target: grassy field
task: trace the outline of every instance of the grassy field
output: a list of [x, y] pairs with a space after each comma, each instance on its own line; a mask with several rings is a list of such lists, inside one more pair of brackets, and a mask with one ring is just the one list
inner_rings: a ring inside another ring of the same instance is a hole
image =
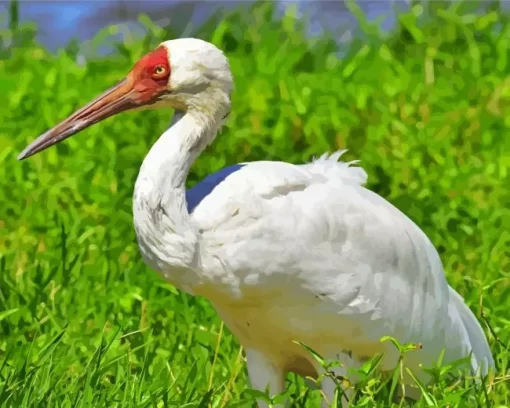
[[[178, 35], [142, 19], [149, 33], [142, 39], [123, 38], [115, 56], [90, 58], [86, 65], [77, 64], [74, 44], [53, 56], [35, 42], [30, 26], [0, 33], [19, 46], [1, 49], [0, 86], [4, 107], [0, 111], [0, 407], [250, 407], [254, 397], [246, 390], [247, 380], [241, 348], [205, 300], [181, 294], [142, 264], [132, 226], [131, 193], [144, 154], [169, 123], [171, 112], [128, 113], [109, 120], [60, 145], [21, 163], [15, 155], [31, 140], [124, 75], [136, 59], [161, 41]], [[331, 36], [306, 41], [302, 24], [289, 12], [283, 19], [274, 19], [272, 6], [259, 4], [248, 14], [237, 12], [217, 22], [212, 20], [200, 29], [199, 36], [213, 42], [227, 51], [236, 80], [233, 109], [226, 130], [193, 167], [189, 185], [228, 164], [261, 159], [281, 159], [298, 163], [331, 150], [349, 148], [346, 159], [359, 159], [369, 175], [369, 186], [405, 212], [425, 231], [440, 252], [450, 284], [463, 295], [486, 329], [498, 370], [483, 386], [440, 381], [417, 406], [510, 406], [509, 368], [510, 278], [510, 18], [494, 6], [482, 15], [473, 14], [474, 2], [449, 6], [440, 1], [400, 14], [397, 29], [385, 35], [358, 14], [364, 34], [356, 38], [340, 58]], [[389, 406], [387, 387], [375, 393], [380, 381], [375, 375], [359, 386], [359, 400], [353, 406]], [[289, 375], [296, 407], [315, 407], [320, 395]], [[114, 26], [99, 34], [92, 46], [98, 47], [117, 31]]]

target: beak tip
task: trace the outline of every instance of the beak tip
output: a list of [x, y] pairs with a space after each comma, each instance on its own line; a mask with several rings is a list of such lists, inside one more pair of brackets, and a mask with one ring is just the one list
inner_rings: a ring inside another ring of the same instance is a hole
[[28, 157], [29, 157], [29, 153], [26, 148], [25, 150], [24, 150], [17, 156], [17, 160], [19, 161], [23, 160]]

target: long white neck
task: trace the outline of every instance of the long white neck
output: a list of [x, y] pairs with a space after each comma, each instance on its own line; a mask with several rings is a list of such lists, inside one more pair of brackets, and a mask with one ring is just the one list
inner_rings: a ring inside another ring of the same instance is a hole
[[214, 139], [222, 123], [221, 112], [208, 113], [192, 110], [185, 114], [175, 114], [171, 126], [151, 148], [142, 165], [135, 185], [133, 205], [135, 228], [141, 252], [146, 262], [176, 286], [192, 294], [194, 286], [201, 283], [206, 278], [200, 274], [200, 237], [192, 223], [187, 208], [185, 192], [185, 182], [192, 163], [206, 146]]

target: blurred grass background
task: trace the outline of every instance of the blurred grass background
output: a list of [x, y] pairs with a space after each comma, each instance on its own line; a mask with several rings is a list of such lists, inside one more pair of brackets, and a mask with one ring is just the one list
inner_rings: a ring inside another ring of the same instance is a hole
[[[132, 226], [131, 195], [138, 169], [148, 149], [169, 124], [171, 112], [128, 113], [109, 120], [29, 160], [17, 163], [16, 155], [30, 141], [126, 74], [137, 59], [161, 41], [180, 36], [170, 28], [159, 27], [141, 14], [140, 21], [148, 31], [143, 39], [125, 34], [112, 55], [82, 58], [75, 43], [52, 54], [35, 40], [36, 28], [17, 24], [14, 9], [9, 26], [0, 35], [11, 43], [0, 49], [0, 87], [3, 100], [0, 121], [0, 407], [74, 407], [251, 406], [240, 347], [205, 300], [181, 294], [142, 264]], [[236, 81], [232, 113], [222, 135], [193, 166], [188, 185], [230, 163], [264, 159], [301, 163], [330, 150], [349, 149], [346, 159], [359, 159], [369, 175], [369, 186], [410, 216], [427, 234], [440, 252], [450, 284], [460, 292], [481, 320], [481, 306], [486, 317], [484, 323], [499, 371], [485, 392], [452, 401], [445, 392], [438, 406], [493, 406], [508, 406], [510, 400], [508, 380], [510, 309], [510, 23], [509, 15], [495, 2], [486, 3], [481, 14], [479, 2], [415, 2], [408, 12], [400, 12], [394, 30], [382, 33], [377, 22], [368, 22], [355, 3], [348, 3], [363, 33], [340, 46], [331, 32], [312, 39], [305, 35], [306, 25], [291, 6], [285, 16], [277, 19], [271, 3], [256, 3], [247, 13], [235, 10], [220, 19], [211, 17], [195, 34], [226, 50]], [[315, 406], [316, 396], [291, 376], [296, 406]], [[99, 32], [93, 43], [98, 47], [120, 29], [112, 25]]]

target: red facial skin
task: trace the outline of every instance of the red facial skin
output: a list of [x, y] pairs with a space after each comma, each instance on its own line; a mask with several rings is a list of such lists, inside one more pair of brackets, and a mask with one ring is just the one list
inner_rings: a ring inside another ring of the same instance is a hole
[[167, 50], [164, 46], [160, 46], [155, 50], [147, 54], [138, 61], [126, 78], [127, 86], [130, 86], [136, 93], [137, 102], [144, 104], [154, 99], [159, 95], [167, 91], [168, 81], [170, 77], [171, 70]]
[[147, 54], [138, 61], [123, 81], [92, 102], [83, 113], [85, 116], [90, 115], [91, 111], [110, 105], [128, 95], [130, 95], [126, 105], [121, 107], [117, 110], [112, 111], [113, 114], [131, 107], [141, 106], [155, 102], [158, 96], [168, 91], [168, 83], [170, 76], [170, 68], [167, 49], [161, 45], [155, 50]]

